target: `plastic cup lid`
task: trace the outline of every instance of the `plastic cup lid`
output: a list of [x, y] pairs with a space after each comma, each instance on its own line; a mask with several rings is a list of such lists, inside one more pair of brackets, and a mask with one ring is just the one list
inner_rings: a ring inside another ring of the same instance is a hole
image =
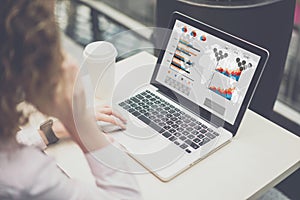
[[99, 41], [88, 44], [87, 46], [86, 46], [83, 53], [84, 57], [90, 59], [88, 60], [97, 61], [101, 61], [109, 59], [114, 58], [117, 56], [117, 51], [114, 46], [114, 45], [108, 42], [104, 41]]

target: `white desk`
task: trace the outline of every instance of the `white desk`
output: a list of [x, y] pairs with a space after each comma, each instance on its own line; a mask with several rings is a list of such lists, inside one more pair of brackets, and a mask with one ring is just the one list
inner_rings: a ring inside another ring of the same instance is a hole
[[[287, 131], [249, 110], [247, 110], [237, 135], [232, 142], [169, 182], [163, 183], [151, 174], [135, 175], [138, 180], [144, 199], [148, 200], [159, 199], [227, 199], [232, 200], [249, 199], [255, 199], [285, 178], [300, 167], [300, 138]], [[55, 157], [60, 165], [73, 177], [91, 183], [93, 180], [81, 153], [77, 146], [72, 141], [63, 141], [58, 144], [48, 149], [47, 152]], [[143, 52], [117, 63], [116, 72], [117, 80], [123, 74], [143, 64], [155, 64], [156, 58], [151, 55]], [[146, 75], [149, 76], [148, 80], [144, 79], [145, 82], [149, 80], [151, 75], [152, 68], [148, 68]], [[137, 73], [135, 77], [140, 77]]]

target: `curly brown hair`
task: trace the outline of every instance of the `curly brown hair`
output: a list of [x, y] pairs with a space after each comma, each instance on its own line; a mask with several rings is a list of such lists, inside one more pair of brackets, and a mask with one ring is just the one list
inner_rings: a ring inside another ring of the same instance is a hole
[[7, 138], [11, 138], [20, 125], [24, 125], [27, 121], [28, 117], [24, 112], [17, 109], [17, 106], [22, 100], [33, 104], [36, 102], [45, 102], [53, 97], [61, 72], [61, 65], [63, 58], [60, 44], [59, 29], [55, 20], [53, 9], [54, 2], [49, 0], [1, 0], [0, 13], [0, 107], [0, 140]]

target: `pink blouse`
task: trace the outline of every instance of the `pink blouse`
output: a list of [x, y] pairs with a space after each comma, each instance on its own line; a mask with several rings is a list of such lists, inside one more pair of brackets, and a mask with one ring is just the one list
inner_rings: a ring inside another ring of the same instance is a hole
[[[17, 139], [21, 144], [12, 143], [6, 144], [0, 141], [0, 199], [29, 199], [31, 200], [52, 199], [68, 200], [73, 199], [85, 199], [89, 200], [98, 199], [102, 199], [106, 200], [111, 199], [142, 199], [137, 183], [133, 176], [127, 173], [118, 171], [105, 166], [95, 159], [92, 155], [110, 152], [111, 145], [97, 151], [84, 155], [94, 176], [97, 187], [92, 187], [76, 180], [68, 178], [57, 166], [53, 158], [49, 157], [40, 150], [46, 146], [37, 131], [31, 130], [22, 130], [17, 135]], [[118, 163], [125, 166], [127, 161], [125, 160], [118, 160]]]

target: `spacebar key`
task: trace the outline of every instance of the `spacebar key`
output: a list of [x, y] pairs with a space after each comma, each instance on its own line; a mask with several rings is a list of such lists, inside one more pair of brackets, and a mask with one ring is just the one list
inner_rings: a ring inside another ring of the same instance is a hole
[[149, 125], [151, 122], [151, 120], [146, 117], [142, 115], [138, 117], [138, 118], [146, 124]]
[[146, 124], [150, 126], [152, 128], [158, 132], [162, 129], [162, 128], [157, 125], [149, 119], [146, 117], [142, 115], [138, 117], [138, 118]]

